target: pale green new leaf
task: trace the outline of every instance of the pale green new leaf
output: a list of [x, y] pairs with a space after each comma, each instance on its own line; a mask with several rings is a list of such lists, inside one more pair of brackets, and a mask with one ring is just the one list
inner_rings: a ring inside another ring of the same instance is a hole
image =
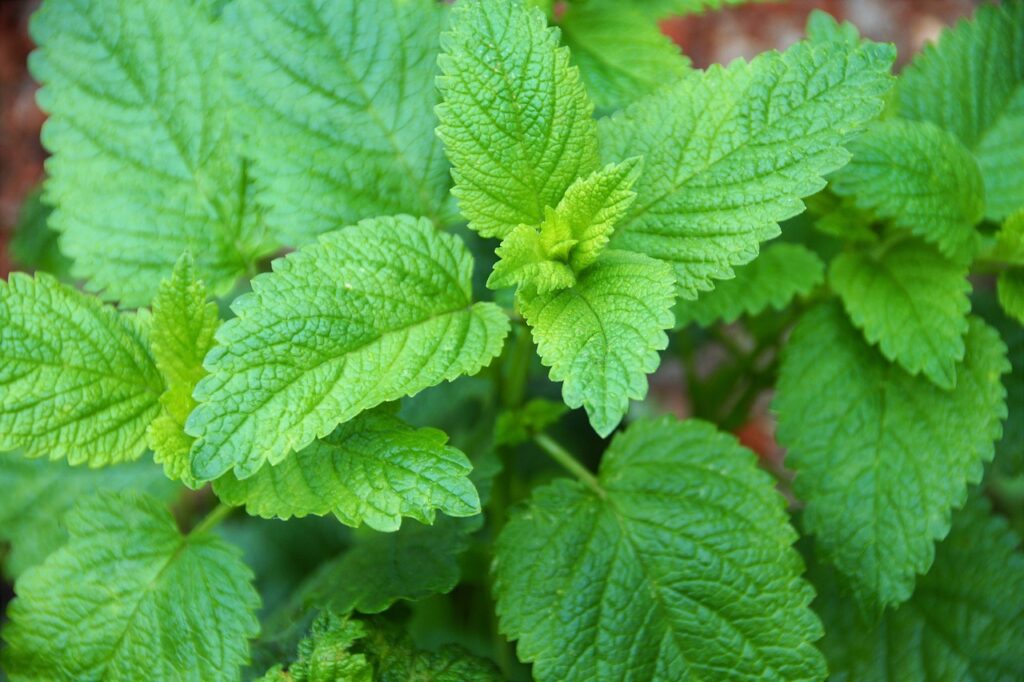
[[672, 41], [660, 31], [657, 22], [640, 7], [622, 2], [591, 3], [572, 4], [558, 22], [564, 43], [571, 51], [572, 63], [578, 67], [588, 93], [599, 111], [609, 112], [620, 109], [686, 74], [689, 69], [689, 61]]
[[[567, 188], [578, 178], [598, 168], [596, 133], [593, 111], [577, 69], [570, 67], [568, 49], [559, 46], [559, 32], [548, 27], [543, 13], [517, 0], [464, 0], [453, 11], [451, 31], [443, 36], [438, 83], [444, 99], [437, 109], [440, 121], [438, 132], [453, 167], [454, 193], [470, 226], [484, 236], [505, 238], [518, 225], [538, 225], [545, 219], [544, 208], [557, 206]], [[634, 154], [623, 154], [612, 160], [621, 160]]]
[[517, 641], [519, 658], [533, 663], [533, 675], [541, 681], [732, 679], [737, 680], [820, 680], [826, 676], [824, 660], [811, 643], [822, 635], [821, 625], [808, 607], [814, 592], [800, 577], [804, 564], [791, 546], [796, 537], [772, 479], [757, 467], [754, 455], [706, 422], [666, 419], [636, 423], [612, 442], [602, 459], [600, 474], [593, 488], [564, 478], [534, 490], [528, 505], [512, 516], [499, 537], [496, 554], [498, 612], [502, 630]]
[[97, 492], [128, 490], [148, 493], [169, 503], [181, 489], [162, 474], [159, 468], [147, 459], [96, 470], [70, 466], [63, 462], [27, 459], [18, 452], [0, 454], [0, 541], [10, 543], [10, 552], [4, 557], [3, 566], [8, 576], [15, 578], [29, 567], [40, 563], [67, 540], [67, 534], [62, 524], [65, 513], [84, 497]]
[[227, 15], [235, 36], [230, 60], [242, 124], [247, 132], [247, 149], [255, 161], [254, 173], [265, 190], [260, 197], [270, 208], [268, 219], [276, 235], [289, 244], [305, 243], [317, 235], [369, 217], [406, 213], [440, 219], [450, 183], [447, 163], [434, 132], [437, 122], [433, 109], [439, 99], [434, 83], [440, 36], [447, 10], [431, 0], [392, 0], [321, 2], [313, 0], [240, 0]]
[[582, 273], [575, 287], [547, 294], [520, 290], [519, 303], [524, 317], [530, 326], [542, 363], [549, 368], [551, 381], [563, 382], [562, 397], [571, 408], [585, 407], [592, 427], [602, 436], [607, 436], [619, 423], [627, 411], [630, 399], [641, 400], [647, 393], [646, 374], [654, 371], [660, 362], [658, 352], [668, 346], [666, 331], [674, 322], [671, 310], [674, 299], [673, 277], [668, 265], [642, 255], [625, 251], [607, 250], [596, 263]]
[[826, 185], [823, 176], [843, 166], [851, 156], [842, 145], [882, 110], [882, 97], [891, 85], [889, 70], [895, 55], [893, 46], [869, 43], [854, 46], [840, 42], [802, 42], [783, 53], [765, 53], [749, 63], [737, 59], [728, 68], [715, 67], [696, 73], [600, 123], [602, 157], [611, 160], [634, 154], [644, 155], [644, 170], [634, 189], [638, 196], [613, 237], [613, 246], [640, 252], [673, 264], [680, 295], [690, 299], [713, 287], [713, 280], [731, 278], [734, 267], [755, 259], [759, 243], [779, 234], [778, 222], [797, 215], [805, 208], [801, 200]]
[[755, 260], [736, 269], [735, 278], [719, 282], [713, 290], [702, 293], [696, 301], [679, 300], [676, 305], [676, 324], [681, 326], [694, 322], [705, 327], [717, 322], [732, 323], [743, 315], [756, 315], [770, 308], [781, 310], [796, 297], [807, 294], [824, 281], [824, 264], [814, 252], [799, 244], [780, 243], [767, 246]]
[[496, 682], [501, 679], [491, 662], [473, 656], [456, 645], [446, 645], [435, 651], [418, 649], [409, 637], [391, 623], [377, 619], [362, 621], [340, 616], [330, 611], [324, 611], [315, 621], [309, 634], [298, 646], [298, 660], [289, 666], [286, 673], [279, 665], [260, 678], [260, 682], [388, 682]]
[[329, 234], [274, 263], [274, 272], [252, 279], [252, 292], [236, 300], [232, 307], [237, 316], [217, 331], [218, 344], [205, 359], [210, 374], [201, 380], [193, 394], [200, 403], [187, 420], [186, 432], [197, 437], [192, 452], [192, 474], [200, 480], [212, 480], [232, 468], [239, 479], [251, 476], [267, 461], [275, 465], [365, 410], [465, 374], [475, 374], [499, 353], [508, 328], [508, 317], [493, 303], [473, 303], [471, 290], [472, 258], [458, 237], [438, 232], [428, 220], [400, 216], [368, 220]]
[[957, 365], [963, 358], [965, 350], [963, 338], [968, 330], [967, 316], [971, 308], [969, 297], [971, 286], [967, 278], [967, 267], [955, 264], [928, 246], [914, 239], [905, 239], [875, 253], [849, 251], [836, 256], [830, 267], [830, 284], [841, 300], [854, 325], [861, 329], [869, 343], [878, 346], [885, 357], [898, 363], [912, 375], [921, 373], [941, 388], [950, 389], [956, 386]]
[[12, 273], [6, 283], [0, 283], [0, 451], [21, 448], [28, 457], [66, 458], [72, 464], [88, 464], [94, 467], [138, 458], [144, 449], [146, 429], [159, 412], [158, 399], [165, 387], [148, 348], [142, 322], [61, 283], [49, 275], [40, 273], [33, 278], [21, 273]]
[[33, 17], [30, 30], [39, 48], [29, 60], [33, 75], [44, 85], [39, 95], [40, 104], [50, 115], [41, 139], [53, 155], [47, 162], [46, 200], [56, 208], [49, 223], [62, 233], [61, 249], [74, 260], [73, 274], [87, 279], [89, 288], [129, 306], [146, 305], [183, 251], [196, 253], [198, 270], [217, 293], [225, 293], [269, 247], [240, 149], [240, 140], [232, 124], [220, 64], [223, 33], [194, 2], [186, 0], [47, 0]]
[[854, 46], [860, 42], [861, 38], [859, 31], [856, 26], [847, 21], [841, 23], [826, 11], [815, 9], [809, 14], [806, 28], [807, 38], [813, 42], [839, 42]]
[[557, 208], [545, 208], [545, 218], [538, 228], [525, 225], [518, 226], [505, 238], [496, 252], [500, 259], [488, 281], [488, 287], [495, 288], [529, 284], [541, 294], [573, 286], [576, 282], [576, 275], [595, 262], [609, 242], [615, 224], [625, 213], [636, 195], [630, 190], [640, 173], [641, 159], [635, 157], [618, 164], [610, 164], [586, 177], [576, 180], [566, 191]]
[[814, 603], [825, 624], [826, 635], [821, 644], [834, 680], [845, 682], [958, 682], [963, 680], [1012, 682], [1024, 678], [1024, 658], [1021, 647], [1024, 637], [1024, 560], [1018, 548], [1019, 539], [982, 499], [974, 497], [963, 510], [956, 511], [949, 536], [937, 546], [934, 567], [919, 580], [913, 597], [898, 609], [887, 611], [879, 623], [865, 624], [853, 606], [841, 596], [831, 573], [819, 566], [811, 575], [820, 594]]
[[355, 527], [364, 523], [379, 531], [398, 530], [404, 515], [428, 524], [434, 523], [435, 509], [452, 516], [469, 516], [480, 513], [480, 499], [468, 476], [472, 467], [465, 454], [446, 444], [448, 436], [436, 429], [416, 429], [407, 425], [385, 406], [362, 414], [338, 427], [334, 432], [273, 466], [264, 466], [251, 477], [240, 480], [229, 472], [214, 482], [214, 491], [224, 502], [236, 506], [245, 504], [248, 513], [268, 518], [288, 518], [332, 513], [343, 523]]
[[192, 488], [197, 488], [201, 485], [191, 474], [190, 450], [194, 439], [184, 432], [185, 421], [197, 404], [192, 395], [195, 386], [206, 373], [202, 362], [215, 343], [214, 335], [220, 324], [217, 305], [208, 301], [208, 294], [203, 282], [198, 280], [192, 256], [188, 251], [179, 259], [171, 276], [162, 282], [152, 303], [152, 320], [149, 338], [152, 351], [157, 366], [168, 388], [160, 398], [161, 412], [149, 427], [147, 438], [157, 463], [162, 463], [166, 474]]
[[482, 518], [460, 519], [440, 517], [434, 525], [407, 523], [394, 533], [365, 532], [359, 535], [353, 547], [337, 559], [322, 565], [305, 590], [306, 602], [312, 604], [325, 604], [342, 613], [353, 611], [375, 613], [383, 611], [399, 600], [416, 601], [437, 594], [449, 593], [458, 584], [460, 577], [459, 558], [469, 548], [469, 535], [479, 528]]
[[997, 284], [998, 299], [1004, 311], [1024, 326], [1024, 268], [1012, 268], [1000, 273]]
[[986, 216], [999, 220], [1024, 205], [1024, 94], [1024, 2], [1009, 0], [1000, 6], [985, 4], [979, 7], [973, 20], [961, 22], [954, 28], [944, 32], [937, 44], [926, 47], [902, 73], [898, 90], [899, 112], [902, 117], [934, 122], [955, 135], [977, 158], [984, 181]]
[[868, 346], [837, 304], [826, 304], [807, 313], [796, 327], [784, 352], [774, 407], [778, 414], [778, 441], [788, 448], [787, 464], [796, 472], [795, 492], [805, 503], [804, 528], [815, 536], [821, 553], [845, 576], [859, 602], [869, 614], [906, 600], [912, 593], [917, 574], [926, 572], [933, 562], [935, 540], [948, 533], [951, 510], [963, 504], [968, 484], [980, 481], [983, 462], [991, 460], [1006, 412], [1005, 395], [999, 376], [1009, 371], [1005, 347], [996, 332], [977, 319], [971, 319], [963, 362], [957, 368], [956, 389], [943, 391], [922, 377], [912, 377]]
[[70, 541], [41, 564], [23, 573], [16, 584], [17, 597], [8, 608], [9, 621], [1, 633], [8, 644], [1, 660], [13, 680], [191, 680], [200, 681], [238, 679], [240, 666], [248, 659], [248, 641], [260, 630], [254, 614], [260, 599], [251, 584], [252, 575], [235, 549], [207, 531], [181, 536], [170, 513], [154, 498], [111, 493], [86, 500], [65, 518]]
[[938, 246], [942, 253], [961, 262], [969, 262], [977, 247], [977, 234], [974, 227], [984, 214], [984, 193], [981, 174], [974, 157], [949, 133], [928, 122], [889, 119], [874, 124], [850, 146], [854, 159], [833, 179], [832, 188], [838, 195], [851, 197], [859, 208], [870, 211]]

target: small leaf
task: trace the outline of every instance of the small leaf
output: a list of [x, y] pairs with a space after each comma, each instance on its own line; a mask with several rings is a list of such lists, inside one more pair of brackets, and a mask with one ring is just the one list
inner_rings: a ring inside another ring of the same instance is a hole
[[734, 278], [719, 282], [713, 290], [702, 293], [696, 301], [678, 301], [676, 308], [676, 318], [678, 327], [693, 322], [705, 327], [717, 322], [731, 323], [743, 315], [756, 315], [770, 308], [781, 310], [796, 297], [808, 293], [824, 281], [824, 265], [814, 252], [799, 244], [779, 243], [766, 247], [755, 260], [737, 269]]
[[54, 277], [41, 273], [33, 277], [13, 272], [6, 283], [0, 283], [0, 434], [0, 450], [22, 448], [27, 457], [67, 458], [69, 463], [95, 467], [138, 458], [145, 449], [145, 431], [159, 411], [158, 398], [165, 388], [146, 343], [142, 322], [58, 282]]
[[367, 409], [466, 374], [475, 374], [499, 353], [508, 328], [508, 317], [493, 303], [472, 303], [472, 258], [458, 237], [438, 232], [428, 220], [403, 216], [372, 219], [320, 237], [319, 241], [274, 262], [274, 272], [254, 278], [251, 292], [237, 299], [232, 307], [237, 316], [223, 325], [217, 333], [218, 346], [205, 358], [209, 375], [201, 380], [193, 394], [200, 403], [187, 420], [186, 432], [197, 438], [192, 450], [192, 473], [199, 480], [213, 480], [231, 468], [240, 479], [254, 475], [267, 460], [274, 465]]
[[201, 485], [191, 474], [190, 451], [194, 438], [185, 433], [184, 426], [188, 416], [197, 404], [192, 395], [195, 385], [207, 374], [202, 364], [205, 357], [215, 344], [215, 334], [220, 324], [217, 305], [208, 301], [208, 293], [203, 283], [198, 280], [191, 254], [187, 252], [178, 260], [171, 277], [162, 282], [153, 301], [150, 340], [155, 361], [167, 385], [167, 389], [160, 398], [161, 412], [148, 429], [148, 442], [157, 463], [162, 463], [167, 476], [195, 489]]
[[363, 413], [338, 427], [331, 435], [314, 443], [274, 466], [264, 466], [251, 477], [241, 481], [229, 472], [214, 482], [214, 490], [221, 499], [231, 505], [245, 505], [248, 513], [269, 518], [288, 518], [332, 513], [343, 523], [355, 527], [364, 523], [380, 531], [393, 531], [399, 528], [403, 515], [428, 524], [434, 523], [435, 510], [459, 517], [480, 514], [480, 502], [476, 491], [468, 476], [472, 467], [463, 452], [445, 444], [448, 436], [435, 429], [415, 429], [405, 424], [385, 406]]
[[530, 326], [542, 363], [551, 368], [550, 380], [563, 383], [562, 393], [565, 403], [572, 408], [585, 407], [592, 426], [601, 436], [607, 436], [618, 424], [627, 411], [630, 399], [641, 400], [647, 393], [646, 374], [654, 371], [659, 363], [658, 351], [668, 346], [666, 331], [674, 322], [671, 308], [674, 298], [672, 272], [666, 264], [636, 253], [609, 250], [593, 265], [584, 271], [575, 287], [546, 295], [521, 290], [519, 300], [523, 315]]
[[518, 657], [533, 664], [533, 673], [539, 681], [622, 680], [743, 679], [817, 680], [826, 677], [824, 660], [811, 643], [822, 635], [821, 626], [808, 606], [814, 592], [799, 576], [804, 566], [791, 544], [796, 537], [770, 476], [757, 468], [754, 455], [708, 423], [692, 420], [681, 423], [668, 418], [636, 423], [616, 438], [604, 455], [596, 489], [563, 478], [534, 490], [528, 505], [514, 514], [499, 536], [496, 552], [498, 614], [503, 632], [518, 640]]
[[3, 665], [10, 674], [23, 679], [126, 680], [177, 679], [213, 680], [237, 678], [248, 655], [248, 640], [258, 633], [259, 625], [254, 613], [261, 602], [251, 583], [252, 575], [235, 550], [208, 531], [181, 536], [171, 515], [154, 498], [108, 493], [83, 502], [66, 518], [70, 542], [47, 558], [44, 563], [23, 573], [16, 585], [17, 598], [10, 604], [3, 636], [9, 646], [3, 651]]
[[890, 119], [875, 124], [852, 144], [853, 160], [833, 179], [832, 188], [839, 195], [852, 197], [858, 207], [880, 216], [936, 245], [944, 255], [959, 262], [969, 262], [977, 248], [977, 234], [973, 226], [982, 218], [984, 210], [984, 193], [981, 174], [974, 158], [952, 135], [929, 123]]
[[957, 365], [964, 357], [964, 336], [968, 330], [967, 315], [972, 307], [967, 296], [972, 288], [967, 278], [967, 268], [953, 263], [926, 245], [912, 239], [898, 242], [877, 254], [847, 252], [835, 257], [830, 269], [830, 284], [841, 299], [855, 326], [861, 329], [869, 343], [877, 344], [885, 357], [898, 363], [912, 375], [922, 373], [938, 386], [949, 390], [956, 386]]
[[1012, 268], [1000, 273], [997, 283], [997, 289], [999, 302], [1006, 313], [1024, 325], [1024, 268]]

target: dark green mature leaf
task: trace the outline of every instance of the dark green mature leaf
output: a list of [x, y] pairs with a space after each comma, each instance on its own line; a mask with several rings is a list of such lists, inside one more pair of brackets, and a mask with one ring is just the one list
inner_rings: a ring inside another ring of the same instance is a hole
[[205, 359], [210, 374], [201, 380], [193, 394], [200, 403], [187, 420], [186, 431], [197, 438], [191, 453], [193, 476], [211, 481], [230, 469], [241, 479], [254, 475], [265, 462], [275, 464], [367, 409], [466, 374], [475, 374], [499, 353], [508, 328], [508, 317], [493, 303], [473, 303], [471, 287], [472, 257], [458, 237], [438, 232], [428, 220], [403, 216], [370, 220], [320, 237], [319, 241], [274, 262], [274, 272], [254, 278], [251, 293], [237, 299], [232, 308], [238, 316], [224, 324], [217, 333], [218, 346]]
[[310, 0], [242, 0], [233, 4], [228, 17], [235, 34], [229, 62], [240, 103], [240, 121], [247, 133], [247, 149], [256, 161], [254, 173], [266, 189], [260, 197], [270, 208], [268, 219], [278, 237], [290, 244], [305, 243], [317, 235], [365, 218], [403, 213], [441, 219], [449, 184], [448, 166], [434, 132], [438, 120], [432, 111], [439, 98], [433, 82], [445, 7], [429, 0], [345, 0], [327, 3]]
[[814, 252], [799, 244], [781, 243], [767, 246], [754, 261], [736, 269], [734, 278], [718, 282], [713, 290], [702, 293], [696, 301], [679, 300], [676, 305], [677, 326], [694, 322], [706, 327], [718, 321], [731, 323], [743, 315], [756, 315], [770, 308], [781, 310], [796, 297], [809, 292], [824, 281], [824, 264]]
[[833, 179], [832, 188], [838, 195], [851, 197], [858, 207], [886, 219], [936, 245], [943, 254], [959, 262], [969, 263], [976, 250], [978, 236], [974, 227], [984, 214], [984, 193], [981, 173], [973, 156], [954, 136], [931, 123], [891, 119], [874, 124], [850, 146], [854, 159]]
[[27, 568], [40, 563], [68, 539], [62, 518], [78, 502], [91, 494], [127, 490], [147, 493], [165, 502], [171, 501], [181, 489], [162, 474], [159, 468], [147, 459], [135, 462], [115, 465], [96, 470], [70, 466], [65, 463], [28, 459], [15, 452], [0, 454], [0, 526], [0, 540], [11, 543], [11, 550], [3, 562], [6, 574], [15, 579]]
[[571, 5], [558, 22], [564, 43], [571, 51], [572, 63], [578, 67], [590, 98], [601, 113], [618, 110], [676, 80], [689, 71], [689, 61], [672, 41], [660, 31], [657, 23], [643, 8], [624, 2], [590, 2]]
[[809, 680], [825, 678], [824, 660], [811, 643], [821, 636], [821, 626], [808, 607], [814, 592], [798, 577], [804, 566], [791, 544], [796, 537], [770, 477], [756, 467], [754, 455], [708, 424], [693, 420], [682, 423], [667, 419], [637, 423], [615, 439], [603, 458], [598, 481], [593, 488], [564, 478], [535, 490], [528, 505], [513, 516], [499, 537], [496, 559], [498, 608], [502, 629], [517, 642], [520, 659], [533, 662], [536, 679], [566, 681], [604, 679], [668, 680], [716, 678]]
[[35, 278], [13, 272], [6, 283], [0, 283], [0, 450], [22, 448], [26, 457], [66, 458], [72, 464], [88, 464], [94, 467], [138, 458], [144, 450], [146, 429], [159, 412], [158, 400], [165, 387], [146, 343], [144, 323], [58, 282], [54, 277], [40, 272]]
[[943, 33], [937, 44], [927, 46], [903, 72], [898, 91], [899, 112], [902, 117], [933, 122], [955, 135], [976, 156], [984, 180], [986, 216], [999, 220], [1024, 205], [1024, 164], [1019, 163], [1024, 151], [1024, 1], [1010, 0], [999, 5], [983, 4], [972, 21], [964, 21]]
[[10, 620], [1, 633], [9, 646], [2, 652], [3, 665], [14, 677], [27, 680], [208, 680], [235, 679], [248, 655], [248, 641], [259, 629], [254, 613], [260, 601], [251, 584], [252, 575], [234, 549], [207, 531], [181, 536], [170, 513], [154, 498], [122, 494], [109, 494], [88, 499], [67, 516], [69, 543], [48, 557], [44, 563], [23, 573], [16, 584], [17, 597], [7, 610]]
[[694, 74], [600, 123], [601, 155], [607, 162], [638, 154], [644, 155], [643, 173], [634, 188], [638, 196], [611, 241], [614, 247], [641, 252], [673, 264], [680, 296], [691, 299], [713, 287], [713, 280], [731, 278], [734, 267], [755, 259], [759, 243], [779, 234], [778, 222], [799, 214], [805, 208], [800, 200], [825, 186], [824, 175], [842, 167], [851, 157], [842, 145], [879, 113], [891, 80], [888, 74], [895, 52], [889, 45], [803, 42], [782, 53], [766, 53], [748, 63], [738, 59], [726, 68], [715, 67]]
[[[598, 159], [593, 109], [577, 70], [570, 67], [568, 50], [558, 44], [558, 31], [548, 28], [544, 14], [518, 0], [464, 0], [454, 9], [450, 32], [444, 35], [438, 83], [444, 99], [438, 110], [440, 121], [438, 132], [453, 166], [454, 194], [471, 227], [484, 236], [505, 238], [517, 225], [538, 225], [544, 220], [546, 207], [555, 207], [568, 187], [578, 178], [598, 169]], [[619, 161], [635, 154], [625, 154], [611, 161]]]
[[830, 283], [841, 299], [852, 320], [871, 344], [877, 344], [885, 357], [898, 363], [912, 375], [922, 373], [938, 386], [951, 390], [956, 385], [957, 365], [964, 357], [964, 336], [968, 330], [967, 315], [971, 308], [968, 296], [971, 286], [967, 278], [967, 267], [953, 263], [923, 243], [910, 239], [879, 249], [877, 253], [847, 252], [836, 257], [830, 267]]
[[33, 75], [41, 82], [40, 105], [50, 114], [41, 139], [54, 156], [47, 163], [46, 201], [56, 207], [49, 224], [62, 233], [61, 249], [74, 260], [73, 275], [87, 279], [89, 288], [129, 306], [146, 305], [183, 251], [192, 250], [198, 270], [216, 293], [226, 293], [258, 258], [271, 250], [253, 194], [221, 73], [223, 34], [197, 3], [186, 0], [47, 0], [33, 17], [30, 30], [39, 48], [29, 60]]
[[795, 492], [806, 504], [803, 527], [815, 536], [823, 557], [835, 565], [850, 583], [859, 602], [869, 612], [905, 601], [912, 593], [916, 575], [928, 571], [934, 557], [934, 541], [948, 533], [950, 512], [963, 504], [968, 484], [980, 481], [983, 462], [990, 460], [1006, 414], [1005, 394], [999, 376], [1009, 371], [1005, 347], [994, 330], [973, 317], [965, 338], [966, 354], [958, 367], [954, 391], [941, 390], [922, 377], [912, 377], [867, 345], [837, 304], [827, 304], [808, 312], [797, 326], [784, 352], [774, 409], [779, 413], [778, 439], [789, 451], [786, 463], [796, 471]]
[[976, 497], [954, 515], [950, 535], [937, 546], [934, 567], [919, 579], [913, 597], [898, 609], [888, 611], [878, 623], [865, 624], [858, 615], [856, 607], [841, 596], [839, 586], [827, 568], [815, 567], [810, 576], [820, 593], [814, 604], [825, 624], [826, 634], [820, 645], [828, 660], [832, 679], [844, 682], [952, 682], [961, 680], [1012, 681], [1024, 678], [1024, 659], [1021, 655], [1024, 630], [1024, 557], [1017, 549], [1020, 540], [1010, 531], [1004, 519], [992, 515], [987, 503]]
[[480, 500], [468, 476], [472, 467], [465, 454], [447, 444], [447, 435], [435, 429], [414, 429], [395, 416], [389, 408], [384, 407], [362, 413], [327, 436], [273, 466], [264, 466], [251, 477], [241, 481], [229, 472], [214, 482], [214, 490], [221, 499], [232, 505], [245, 505], [249, 514], [286, 519], [297, 516], [334, 514], [341, 522], [351, 526], [366, 524], [380, 531], [393, 531], [399, 528], [403, 515], [428, 524], [433, 523], [437, 509], [451, 516], [465, 517], [480, 513]]

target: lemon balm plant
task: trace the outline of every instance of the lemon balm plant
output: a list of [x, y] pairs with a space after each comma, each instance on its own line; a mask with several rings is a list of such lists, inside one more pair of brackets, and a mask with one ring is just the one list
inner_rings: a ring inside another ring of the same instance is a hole
[[[0, 524], [4, 572], [17, 594], [6, 608], [0, 664], [11, 680], [723, 680], [1010, 680], [1024, 677], [1024, 559], [1019, 550], [1024, 494], [1024, 2], [984, 5], [893, 75], [894, 49], [816, 12], [804, 39], [786, 50], [698, 70], [656, 29], [659, 16], [722, 4], [705, 0], [543, 2], [460, 0], [45, 0], [31, 23], [49, 159], [43, 201], [62, 253], [0, 284]], [[770, 391], [786, 468], [769, 471], [732, 434]], [[647, 380], [666, 361], [681, 362], [694, 419], [659, 416]]]

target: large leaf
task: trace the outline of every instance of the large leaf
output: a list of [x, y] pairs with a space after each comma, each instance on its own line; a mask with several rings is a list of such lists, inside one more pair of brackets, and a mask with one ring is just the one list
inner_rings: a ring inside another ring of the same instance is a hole
[[574, 287], [544, 294], [521, 290], [519, 301], [523, 315], [530, 326], [543, 364], [550, 367], [550, 380], [563, 382], [562, 395], [566, 404], [574, 408], [585, 407], [591, 424], [600, 435], [607, 436], [618, 424], [628, 409], [629, 401], [642, 399], [647, 393], [646, 374], [654, 371], [660, 362], [658, 352], [668, 346], [666, 331], [674, 322], [671, 308], [674, 298], [672, 274], [667, 265], [640, 254], [610, 250], [588, 269], [584, 270]]
[[824, 679], [824, 660], [811, 643], [823, 633], [808, 605], [814, 593], [800, 577], [802, 561], [791, 545], [796, 536], [771, 478], [756, 467], [755, 456], [709, 424], [693, 420], [681, 423], [667, 419], [637, 423], [615, 440], [604, 455], [598, 480], [592, 488], [564, 478], [534, 490], [528, 505], [513, 516], [500, 535], [496, 557], [498, 610], [503, 631], [517, 640], [520, 659], [532, 662], [537, 680], [679, 680], [683, 679], [792, 680]]
[[70, 541], [41, 564], [23, 573], [16, 584], [17, 598], [11, 603], [3, 636], [9, 646], [3, 652], [3, 664], [15, 680], [162, 680], [167, 679], [210, 680], [235, 679], [248, 656], [248, 639], [258, 634], [258, 623], [254, 614], [260, 600], [251, 584], [252, 575], [234, 549], [207, 531], [181, 536], [171, 515], [154, 498], [110, 493], [85, 501], [66, 517]]
[[75, 290], [40, 272], [35, 278], [14, 272], [0, 290], [0, 450], [22, 448], [28, 457], [66, 458], [70, 463], [97, 466], [138, 458], [144, 449], [146, 429], [159, 412], [158, 400], [164, 385], [151, 356], [140, 321]]
[[30, 60], [33, 75], [43, 84], [39, 103], [50, 115], [43, 131], [43, 142], [53, 155], [47, 164], [46, 200], [56, 208], [49, 223], [63, 233], [60, 247], [74, 259], [73, 274], [88, 279], [90, 289], [129, 305], [146, 305], [183, 250], [190, 249], [197, 257], [197, 269], [217, 293], [225, 293], [269, 247], [240, 148], [221, 72], [222, 33], [194, 1], [180, 0], [46, 0], [31, 22], [32, 35], [39, 47]]
[[[453, 165], [454, 193], [470, 226], [485, 236], [504, 237], [519, 224], [539, 225], [544, 218], [544, 207], [554, 207], [572, 182], [598, 168], [596, 131], [592, 108], [577, 70], [570, 67], [568, 49], [559, 46], [558, 31], [548, 28], [544, 14], [518, 0], [465, 0], [455, 8], [450, 33], [445, 34], [439, 63], [443, 75], [437, 80], [444, 98], [438, 109], [440, 124], [438, 134]], [[634, 154], [627, 154], [613, 160], [618, 161]]]
[[1024, 2], [1011, 0], [999, 6], [987, 4], [980, 6], [973, 21], [964, 21], [944, 32], [937, 44], [927, 46], [903, 72], [898, 92], [899, 112], [904, 117], [933, 122], [954, 134], [976, 155], [984, 181], [986, 215], [991, 218], [1003, 218], [1024, 205], [1024, 165], [1020, 161], [1024, 153]]
[[201, 380], [193, 394], [201, 403], [187, 420], [186, 431], [197, 438], [192, 450], [192, 474], [201, 480], [212, 480], [232, 468], [239, 478], [251, 477], [266, 460], [274, 464], [334, 430], [337, 425], [378, 404], [410, 395], [440, 382], [478, 371], [499, 353], [509, 325], [506, 315], [493, 303], [472, 303], [472, 258], [458, 237], [437, 232], [428, 220], [401, 216], [368, 220], [330, 234], [274, 263], [274, 272], [254, 278], [251, 292], [232, 304], [237, 317], [224, 324], [216, 334], [219, 345], [205, 359], [210, 374]]
[[911, 596], [916, 575], [928, 570], [934, 557], [934, 541], [948, 533], [951, 510], [964, 504], [968, 484], [981, 480], [983, 462], [990, 460], [1006, 414], [1005, 393], [998, 377], [1009, 370], [1005, 347], [994, 330], [973, 318], [965, 338], [966, 354], [956, 373], [956, 389], [947, 392], [922, 377], [912, 377], [867, 345], [836, 304], [826, 304], [807, 313], [795, 329], [784, 353], [774, 408], [778, 413], [780, 442], [790, 449], [786, 463], [796, 471], [795, 492], [806, 504], [804, 524], [825, 557], [846, 577], [858, 599], [869, 613], [904, 601]]
[[882, 97], [892, 82], [888, 72], [895, 53], [891, 46], [868, 43], [853, 45], [841, 42], [800, 43], [783, 53], [765, 53], [749, 63], [737, 59], [728, 68], [715, 67], [691, 75], [600, 123], [601, 156], [610, 161], [641, 153], [644, 157], [643, 173], [634, 188], [638, 196], [613, 237], [613, 246], [641, 252], [673, 264], [680, 294], [691, 299], [713, 287], [713, 280], [731, 278], [734, 267], [756, 258], [759, 243], [779, 234], [778, 222], [797, 215], [805, 208], [800, 200], [825, 186], [823, 176], [843, 166], [851, 156], [842, 145], [882, 109]]
[[277, 235], [289, 244], [302, 243], [319, 234], [372, 216], [408, 213], [440, 220], [449, 185], [447, 164], [434, 131], [438, 121], [432, 110], [439, 98], [433, 82], [445, 9], [431, 0], [345, 0], [325, 3], [311, 0], [241, 0], [228, 11], [235, 37], [230, 62], [239, 101], [240, 119], [248, 135], [247, 149], [256, 161], [254, 173], [266, 188], [261, 198], [270, 208], [268, 219]]
[[820, 594], [814, 605], [826, 625], [826, 636], [821, 642], [833, 679], [849, 682], [953, 682], [961, 680], [1012, 681], [1024, 678], [1024, 657], [1020, 656], [1024, 633], [1024, 558], [1018, 549], [1019, 541], [1002, 518], [992, 515], [988, 503], [976, 498], [954, 515], [950, 535], [937, 546], [934, 567], [920, 580], [912, 598], [898, 609], [887, 612], [878, 623], [865, 624], [854, 606], [841, 596], [840, 586], [823, 566], [811, 573]]
[[245, 504], [249, 513], [269, 518], [289, 518], [332, 513], [345, 524], [356, 527], [364, 523], [382, 532], [399, 529], [403, 515], [429, 524], [434, 522], [436, 509], [452, 516], [471, 516], [480, 512], [479, 497], [468, 476], [472, 467], [465, 453], [446, 445], [447, 435], [435, 429], [414, 429], [383, 407], [362, 414], [340, 426], [334, 432], [273, 466], [264, 466], [251, 477], [240, 481], [230, 472], [213, 483], [220, 499], [232, 505]]

